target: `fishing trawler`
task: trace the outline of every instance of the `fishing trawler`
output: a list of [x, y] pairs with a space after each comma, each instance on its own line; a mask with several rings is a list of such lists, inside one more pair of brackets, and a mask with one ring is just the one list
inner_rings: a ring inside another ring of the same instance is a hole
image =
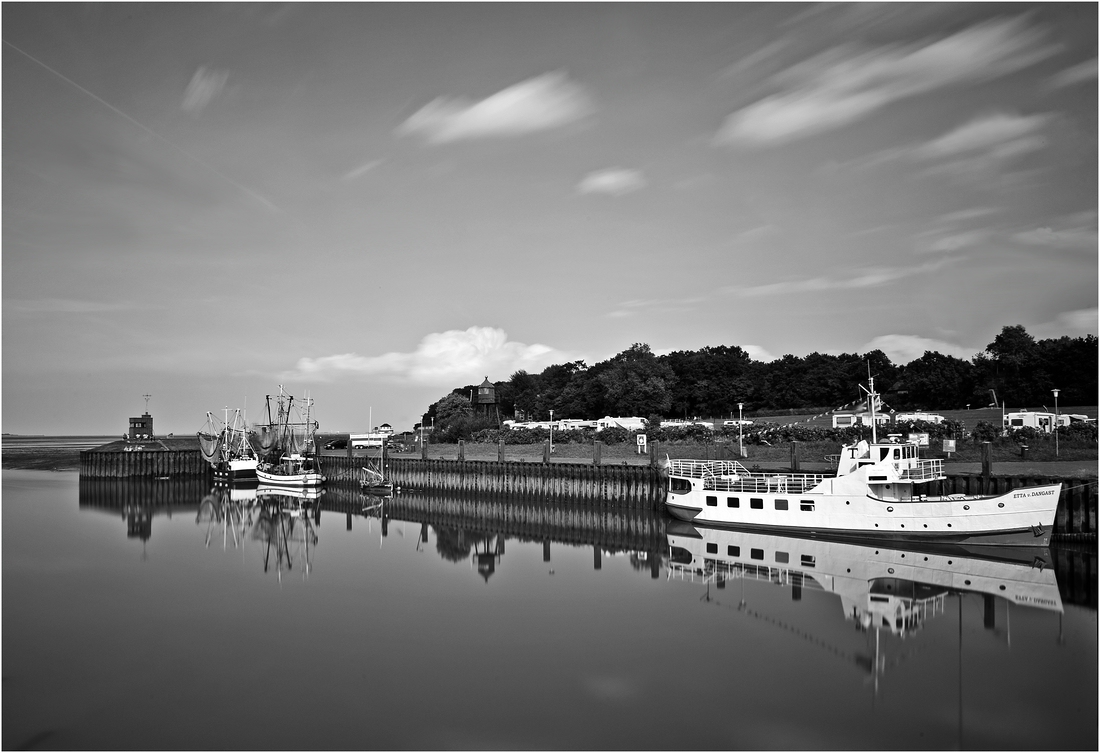
[[294, 397], [286, 393], [281, 385], [273, 407], [271, 395], [266, 396], [265, 409], [266, 421], [256, 427], [256, 442], [263, 456], [255, 472], [260, 486], [293, 489], [315, 488], [322, 485], [325, 479], [320, 466], [320, 458], [316, 451], [316, 431], [319, 425], [311, 417], [313, 399], [308, 397], [296, 404]]
[[945, 477], [942, 459], [921, 459], [917, 443], [894, 440], [879, 442], [873, 413], [877, 397], [872, 378], [867, 391], [872, 412], [870, 443], [865, 440], [842, 448], [834, 475], [785, 472], [753, 472], [737, 461], [665, 460], [669, 483], [665, 506], [673, 517], [703, 525], [784, 530], [796, 533], [879, 539], [919, 539], [974, 544], [1049, 546], [1062, 484], [1025, 487], [997, 495], [936, 493]]
[[256, 480], [256, 470], [259, 460], [250, 442], [246, 421], [241, 409], [235, 409], [231, 419], [226, 407], [224, 421], [219, 421], [211, 412], [207, 412], [207, 422], [198, 433], [200, 448], [203, 457], [213, 468], [215, 480], [219, 482], [235, 482]]

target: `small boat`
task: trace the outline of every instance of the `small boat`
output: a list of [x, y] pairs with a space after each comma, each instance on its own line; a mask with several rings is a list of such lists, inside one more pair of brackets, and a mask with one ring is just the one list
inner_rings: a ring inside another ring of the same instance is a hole
[[308, 397], [297, 405], [293, 396], [286, 394], [280, 384], [280, 391], [273, 409], [271, 395], [266, 396], [266, 422], [257, 427], [257, 443], [264, 457], [255, 470], [260, 486], [284, 489], [299, 489], [320, 487], [326, 479], [321, 471], [320, 458], [316, 451], [316, 438], [317, 422], [311, 419], [312, 399]]
[[392, 493], [394, 486], [391, 480], [387, 479], [384, 474], [385, 466], [385, 443], [383, 442], [378, 458], [366, 458], [366, 465], [361, 468], [360, 475], [360, 486], [362, 491], [366, 493], [386, 495]]
[[207, 412], [207, 422], [198, 433], [200, 449], [204, 458], [213, 468], [215, 481], [227, 483], [255, 480], [257, 467], [259, 460], [251, 444], [246, 422], [241, 409], [235, 409], [232, 420], [226, 407], [224, 422], [219, 421], [211, 412]]
[[[1025, 487], [994, 495], [934, 493], [945, 478], [942, 459], [921, 459], [917, 443], [897, 441], [878, 442], [872, 416], [872, 439], [843, 447], [834, 475], [784, 472], [753, 472], [735, 461], [666, 460], [669, 483], [665, 506], [671, 515], [681, 520], [707, 525], [872, 539], [915, 539], [973, 544], [1049, 546], [1062, 484]], [[868, 391], [870, 405], [875, 406], [873, 378]]]

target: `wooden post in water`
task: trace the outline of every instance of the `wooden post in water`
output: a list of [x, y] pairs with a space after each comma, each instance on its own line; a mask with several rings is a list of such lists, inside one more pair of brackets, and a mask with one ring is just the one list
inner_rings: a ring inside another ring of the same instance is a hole
[[504, 443], [503, 439], [498, 439], [498, 463], [505, 463], [505, 456]]
[[988, 483], [992, 473], [992, 443], [988, 441], [984, 441], [981, 448], [982, 476], [985, 483]]
[[543, 463], [550, 463], [550, 445], [549, 440], [544, 440], [543, 447]]
[[798, 451], [798, 441], [791, 441], [790, 446], [791, 470], [793, 472], [799, 472], [800, 469]]
[[464, 461], [465, 457], [464, 448], [464, 440], [459, 439], [458, 442], [458, 458], [459, 462]]
[[602, 449], [602, 442], [595, 440], [593, 447], [593, 465], [598, 467], [601, 463]]
[[422, 435], [421, 450], [421, 460], [427, 460], [428, 458], [427, 442]]
[[659, 463], [659, 441], [654, 441], [650, 446], [651, 448], [650, 453], [650, 467], [658, 467]]

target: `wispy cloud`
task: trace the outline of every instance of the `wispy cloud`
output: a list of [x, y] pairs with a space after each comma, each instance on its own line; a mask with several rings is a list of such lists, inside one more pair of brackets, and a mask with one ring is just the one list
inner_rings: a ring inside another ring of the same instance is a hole
[[905, 364], [920, 357], [927, 351], [932, 351], [962, 359], [969, 360], [981, 349], [963, 346], [948, 342], [914, 335], [890, 334], [876, 337], [862, 346], [857, 352], [865, 353], [872, 350], [880, 350], [888, 356], [894, 364]]
[[1097, 79], [1098, 75], [1098, 61], [1095, 57], [1063, 70], [1049, 79], [1048, 84], [1049, 88], [1061, 88]]
[[69, 314], [83, 314], [130, 310], [137, 308], [135, 304], [123, 301], [113, 302], [107, 302], [73, 299], [46, 298], [29, 300], [24, 300], [5, 298], [3, 306], [5, 310], [12, 313], [28, 313], [33, 314], [46, 313]]
[[848, 277], [819, 277], [781, 282], [749, 287], [728, 287], [721, 289], [724, 293], [750, 297], [797, 293], [870, 288], [877, 287], [911, 276], [934, 273], [952, 260], [945, 258], [940, 258], [935, 261], [913, 267], [873, 268], [863, 269]]
[[600, 193], [615, 196], [622, 196], [640, 190], [646, 186], [647, 182], [643, 174], [638, 170], [618, 168], [611, 168], [592, 172], [585, 176], [579, 183], [576, 191], [581, 194], [596, 194]]
[[186, 90], [181, 108], [195, 116], [200, 114], [222, 90], [227, 82], [229, 75], [227, 71], [210, 70], [205, 67], [199, 67], [193, 76]]
[[381, 165], [385, 161], [381, 159], [377, 159], [368, 162], [350, 171], [343, 176], [343, 181], [352, 181]]
[[1097, 215], [1096, 211], [1087, 211], [1061, 218], [1051, 225], [1021, 231], [1012, 236], [1015, 241], [1028, 246], [1035, 246], [1058, 250], [1081, 250], [1096, 253], [1098, 246]]
[[361, 356], [353, 353], [299, 359], [294, 370], [279, 376], [284, 379], [305, 379], [329, 381], [345, 378], [374, 377], [412, 382], [420, 385], [447, 386], [484, 379], [507, 379], [515, 370], [540, 371], [548, 365], [578, 360], [581, 356], [539, 344], [527, 344], [511, 341], [503, 329], [475, 326], [465, 330], [453, 330], [426, 335], [412, 353], [391, 352], [378, 356]]
[[850, 47], [839, 47], [800, 63], [772, 77], [772, 83], [783, 90], [729, 115], [716, 136], [715, 143], [751, 146], [777, 145], [844, 126], [869, 116], [892, 102], [946, 87], [979, 82], [1020, 70], [1052, 54], [1057, 48], [1041, 45], [1041, 34], [1019, 18], [979, 24], [942, 39], [905, 46], [888, 46], [868, 51], [857, 51]]
[[1096, 335], [1100, 329], [1100, 313], [1097, 308], [1082, 309], [1064, 312], [1056, 317], [1054, 321], [1040, 324], [1027, 328], [1036, 338], [1055, 338], [1066, 336], [1078, 337], [1088, 334]]
[[996, 150], [1010, 154], [1019, 153], [1022, 148], [1019, 144], [1023, 140], [1031, 141], [1033, 135], [1052, 120], [1053, 116], [1045, 114], [1022, 116], [1003, 113], [995, 113], [979, 117], [927, 143], [917, 150], [917, 156], [927, 159], [936, 159], [979, 150]]
[[438, 98], [422, 108], [397, 129], [398, 135], [420, 135], [433, 145], [469, 139], [517, 136], [564, 126], [582, 119], [594, 111], [594, 100], [585, 87], [568, 79], [564, 72], [551, 72], [516, 84], [477, 102], [461, 99]]

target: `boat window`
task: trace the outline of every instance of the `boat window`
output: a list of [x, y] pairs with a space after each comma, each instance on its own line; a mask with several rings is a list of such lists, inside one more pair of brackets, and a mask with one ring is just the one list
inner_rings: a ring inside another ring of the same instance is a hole
[[692, 555], [688, 550], [681, 547], [674, 546], [670, 547], [669, 561], [675, 564], [687, 565], [692, 562]]
[[750, 550], [750, 555], [751, 559], [756, 560], [764, 560], [764, 553], [762, 549], [754, 548]]
[[728, 545], [727, 548], [727, 556], [735, 557], [740, 556], [740, 546]]
[[732, 508], [739, 508], [739, 497], [727, 497], [727, 507]]
[[813, 501], [802, 500], [800, 503], [800, 507], [801, 511], [814, 511], [815, 506]]
[[900, 448], [894, 448], [893, 453], [893, 459], [897, 460], [901, 458]]
[[780, 551], [777, 551], [775, 555], [775, 559], [777, 563], [784, 564], [789, 563], [789, 553]]
[[750, 498], [750, 507], [753, 509], [763, 509], [763, 498]]
[[690, 481], [686, 478], [672, 477], [670, 480], [670, 490], [677, 492], [683, 492], [690, 491], [691, 487]]
[[889, 448], [880, 448], [880, 461], [887, 458], [889, 454], [890, 450]]
[[801, 566], [811, 568], [816, 566], [815, 556], [803, 554], [801, 557]]
[[775, 499], [775, 510], [788, 510], [788, 500], [784, 499]]
[[708, 554], [718, 554], [718, 543], [706, 543], [706, 550]]
[[717, 497], [708, 495], [706, 498], [706, 506], [717, 506]]

